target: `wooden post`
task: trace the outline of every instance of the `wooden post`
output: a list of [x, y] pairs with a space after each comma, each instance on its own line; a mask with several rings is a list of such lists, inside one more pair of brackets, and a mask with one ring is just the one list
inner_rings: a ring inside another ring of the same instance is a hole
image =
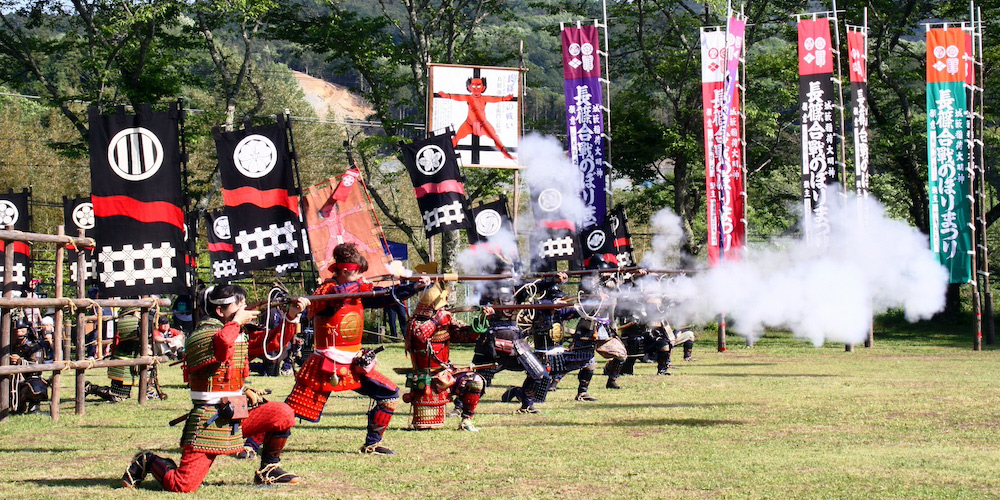
[[[63, 330], [63, 313], [62, 308], [56, 308], [54, 316], [54, 327], [52, 343], [54, 362], [63, 360], [62, 340]], [[56, 248], [55, 263], [54, 294], [56, 298], [63, 298], [63, 267], [65, 255], [65, 244], [58, 244]], [[50, 418], [54, 421], [58, 420], [59, 414], [61, 371], [54, 371], [50, 380], [51, 393], [50, 406]], [[57, 225], [57, 236], [65, 236], [65, 225]]]
[[[9, 308], [4, 308], [2, 312], [0, 330], [0, 366], [10, 366], [10, 356], [12, 348], [11, 335], [11, 312]], [[13, 295], [13, 279], [12, 275], [14, 258], [13, 246], [11, 240], [5, 240], [4, 264], [3, 283], [3, 296], [9, 298]], [[0, 422], [4, 421], [10, 416], [10, 394], [13, 389], [11, 376], [0, 376]], [[6, 228], [11, 229], [12, 225]]]
[[[150, 352], [149, 337], [150, 333], [149, 326], [149, 307], [141, 307], [139, 331], [140, 339], [140, 350], [141, 356], [150, 356]], [[139, 365], [139, 388], [138, 401], [139, 405], [144, 405], [147, 399], [149, 376], [148, 365]]]
[[719, 352], [724, 352], [727, 350], [726, 339], [726, 323], [725, 314], [723, 313], [719, 315], [718, 331], [717, 350]]
[[[76, 360], [81, 361], [85, 360], [86, 352], [84, 310], [77, 308], [76, 342]], [[80, 415], [85, 415], [85, 370], [77, 368], [76, 373], [75, 408], [75, 414]], [[77, 294], [78, 298], [82, 298], [86, 297], [86, 291], [85, 287], [86, 279], [86, 270], [84, 252], [78, 250], [77, 255]], [[79, 233], [80, 238], [84, 236], [84, 230], [81, 229]]]

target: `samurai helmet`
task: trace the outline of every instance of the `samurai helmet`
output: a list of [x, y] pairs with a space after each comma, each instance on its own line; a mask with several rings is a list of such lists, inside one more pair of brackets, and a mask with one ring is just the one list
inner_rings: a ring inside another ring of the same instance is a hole
[[448, 291], [442, 282], [435, 282], [432, 285], [425, 289], [418, 303], [418, 307], [431, 309], [436, 311], [446, 306], [448, 297]]

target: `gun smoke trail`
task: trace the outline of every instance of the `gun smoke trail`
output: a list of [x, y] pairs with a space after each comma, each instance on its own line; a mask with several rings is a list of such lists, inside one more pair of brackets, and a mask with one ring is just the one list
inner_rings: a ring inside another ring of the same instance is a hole
[[[698, 274], [659, 282], [653, 277], [644, 277], [640, 282], [647, 294], [663, 294], [672, 305], [665, 313], [672, 324], [703, 323], [711, 321], [724, 310], [736, 333], [754, 339], [762, 335], [766, 327], [785, 328], [819, 346], [825, 341], [860, 343], [866, 338], [872, 314], [901, 307], [910, 322], [928, 318], [943, 308], [949, 275], [929, 250], [927, 236], [905, 223], [887, 218], [883, 207], [875, 201], [865, 201], [870, 218], [865, 226], [858, 221], [858, 200], [852, 198], [848, 203], [831, 205], [830, 216], [832, 227], [827, 249], [810, 247], [803, 240], [780, 240], [761, 248], [749, 248], [744, 261], [726, 263]], [[654, 252], [663, 252], [678, 242], [670, 236], [681, 232], [663, 231], [664, 239], [656, 242]]]

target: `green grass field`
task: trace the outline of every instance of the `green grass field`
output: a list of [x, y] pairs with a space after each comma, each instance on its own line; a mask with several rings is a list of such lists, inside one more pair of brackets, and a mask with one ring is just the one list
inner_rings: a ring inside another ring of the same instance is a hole
[[[972, 352], [970, 327], [961, 324], [953, 330], [896, 324], [878, 330], [875, 347], [848, 353], [837, 343], [818, 348], [783, 333], [771, 333], [750, 349], [731, 336], [728, 353], [715, 353], [715, 331], [701, 333], [693, 362], [678, 362], [673, 376], [656, 376], [654, 364], [636, 364], [636, 375], [623, 377], [621, 391], [604, 390], [604, 377], [596, 377], [592, 392], [600, 402], [574, 403], [575, 374], [569, 375], [536, 415], [514, 415], [515, 405], [498, 401], [504, 387], [522, 381], [522, 374], [502, 372], [484, 397], [476, 417], [479, 433], [458, 432], [456, 419], [449, 419], [445, 429], [419, 432], [403, 431], [410, 418], [410, 405], [401, 405], [384, 442], [398, 452], [394, 457], [362, 456], [355, 452], [362, 443], [368, 400], [348, 392], [333, 395], [320, 424], [302, 423], [294, 429], [283, 459], [285, 468], [303, 476], [299, 485], [265, 488], [251, 485], [256, 462], [219, 458], [199, 492], [184, 495], [165, 492], [150, 478], [136, 491], [121, 489], [119, 478], [134, 452], [145, 448], [177, 458], [180, 430], [165, 423], [186, 411], [189, 401], [177, 367], [163, 369], [161, 378], [171, 398], [139, 407], [134, 400], [114, 405], [88, 401], [86, 416], [75, 416], [68, 390], [63, 392], [62, 418], [53, 424], [46, 415], [14, 416], [0, 425], [0, 497], [5, 499], [96, 498], [368, 498], [656, 499], [1000, 499], [998, 412], [1000, 351]], [[381, 370], [402, 382], [390, 367], [408, 365], [397, 343], [380, 356]], [[254, 378], [254, 386], [273, 389], [279, 399], [290, 391], [292, 378]], [[452, 359], [468, 362], [471, 347], [459, 346]], [[103, 370], [94, 370], [88, 379], [105, 384]]]

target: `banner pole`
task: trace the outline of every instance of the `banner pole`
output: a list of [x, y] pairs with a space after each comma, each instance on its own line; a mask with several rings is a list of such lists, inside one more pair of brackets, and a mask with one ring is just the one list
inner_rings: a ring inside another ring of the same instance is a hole
[[989, 280], [990, 276], [988, 253], [988, 242], [986, 230], [986, 189], [985, 174], [986, 170], [984, 140], [984, 127], [985, 105], [984, 101], [985, 77], [983, 54], [983, 23], [981, 6], [976, 6], [973, 1], [974, 11], [974, 46], [976, 50], [975, 67], [978, 76], [977, 83], [979, 89], [977, 103], [979, 112], [976, 129], [977, 137], [976, 144], [979, 169], [979, 220], [982, 230], [980, 234], [982, 258], [982, 278], [984, 285], [982, 292], [984, 307], [983, 313], [985, 320], [984, 331], [987, 344], [992, 345], [996, 343], [995, 332], [995, 322], [993, 308], [993, 295]]
[[320, 282], [314, 259], [312, 257], [312, 246], [305, 218], [304, 191], [300, 176], [297, 151], [295, 147], [291, 121], [290, 109], [284, 109], [286, 135], [290, 157], [292, 161], [292, 168], [294, 173], [297, 192], [297, 197], [299, 212], [298, 216], [300, 224], [300, 236], [304, 236], [303, 244], [308, 248], [303, 248], [303, 257], [308, 250], [311, 271], [310, 277], [315, 285]]

